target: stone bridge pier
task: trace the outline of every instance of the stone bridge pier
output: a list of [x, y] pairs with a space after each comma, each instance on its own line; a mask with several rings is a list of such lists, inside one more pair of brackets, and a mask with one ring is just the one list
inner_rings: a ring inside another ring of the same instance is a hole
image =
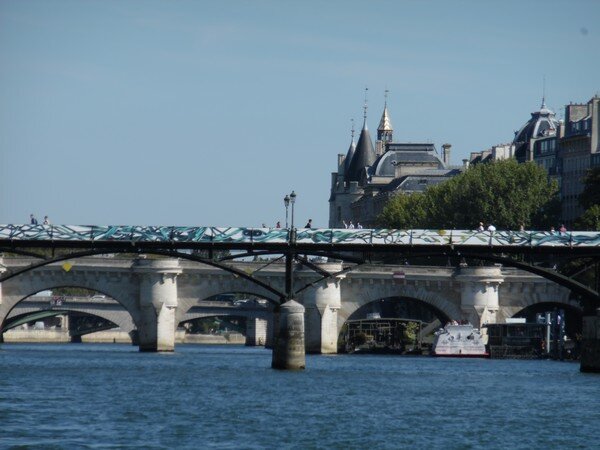
[[248, 317], [246, 320], [246, 335], [245, 346], [264, 346], [268, 347], [272, 346], [272, 326], [273, 328], [272, 319], [270, 325], [268, 320], [260, 318], [252, 318]]
[[461, 294], [460, 305], [463, 318], [467, 320], [475, 326], [480, 328], [485, 323], [496, 323], [496, 319], [499, 308], [499, 286], [504, 280], [500, 266], [472, 266], [462, 265], [456, 278], [461, 283]]
[[173, 352], [175, 345], [175, 331], [177, 326], [176, 315], [178, 303], [177, 288], [177, 277], [182, 271], [179, 265], [179, 261], [174, 259], [137, 259], [133, 269], [138, 275], [140, 284], [139, 297], [139, 304], [140, 318], [138, 322], [138, 341], [140, 351]]
[[324, 281], [308, 289], [303, 296], [303, 303], [305, 307], [305, 311], [306, 333], [305, 338], [306, 352], [311, 353], [324, 354], [337, 353], [338, 327], [338, 312], [341, 307], [341, 291], [340, 287], [341, 277], [334, 280], [330, 280]]

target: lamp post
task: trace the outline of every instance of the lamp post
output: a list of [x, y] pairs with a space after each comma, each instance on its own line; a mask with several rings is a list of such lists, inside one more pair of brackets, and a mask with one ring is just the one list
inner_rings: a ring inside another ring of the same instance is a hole
[[[284, 197], [284, 203], [286, 210], [286, 228], [288, 231], [288, 241], [291, 243], [295, 242], [295, 236], [296, 232], [294, 228], [294, 208], [297, 195], [294, 190], [292, 192]], [[285, 281], [286, 289], [286, 295], [288, 300], [292, 298], [293, 294], [293, 260], [296, 254], [290, 249], [285, 252], [286, 257], [285, 261], [286, 265], [286, 277]], [[288, 211], [291, 204], [291, 223], [288, 223]]]
[[294, 205], [296, 200], [296, 196], [295, 191], [292, 191], [290, 195], [286, 194], [284, 198], [284, 203], [286, 210], [286, 229], [290, 228], [289, 227], [288, 220], [288, 214], [290, 203], [291, 205], [291, 227], [293, 230], [294, 226]]
[[286, 230], [288, 227], [288, 212], [290, 201], [290, 196], [286, 194], [286, 195], [284, 198], [284, 203], [286, 211]]
[[294, 226], [294, 206], [296, 199], [296, 195], [294, 191], [292, 191], [291, 195], [290, 193], [291, 212], [291, 227], [293, 230]]

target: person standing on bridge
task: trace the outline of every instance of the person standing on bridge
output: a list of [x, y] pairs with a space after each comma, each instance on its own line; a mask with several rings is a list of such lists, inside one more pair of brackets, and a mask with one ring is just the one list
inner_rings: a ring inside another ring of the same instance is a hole
[[33, 225], [37, 225], [38, 223], [37, 219], [35, 218], [34, 214], [30, 214], [30, 223]]
[[312, 229], [312, 219], [309, 219], [306, 225], [305, 224], [305, 228]]
[[43, 224], [46, 225], [50, 225], [50, 222], [48, 217], [47, 214], [44, 218]]

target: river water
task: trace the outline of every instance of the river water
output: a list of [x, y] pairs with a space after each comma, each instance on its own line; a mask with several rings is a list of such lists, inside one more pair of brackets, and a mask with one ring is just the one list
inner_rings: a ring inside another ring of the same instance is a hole
[[307, 369], [302, 372], [272, 371], [270, 350], [238, 346], [179, 345], [175, 354], [139, 353], [136, 347], [114, 344], [1, 344], [0, 349], [0, 448], [213, 448], [217, 449], [346, 448], [354, 449], [441, 448], [448, 449], [483, 448], [600, 448], [600, 375], [580, 373], [576, 362], [456, 359], [362, 355], [307, 356]]

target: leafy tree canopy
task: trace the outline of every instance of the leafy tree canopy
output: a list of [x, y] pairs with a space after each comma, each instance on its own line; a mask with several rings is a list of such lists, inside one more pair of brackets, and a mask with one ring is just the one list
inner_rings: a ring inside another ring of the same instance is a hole
[[400, 194], [391, 199], [378, 219], [379, 225], [387, 228], [475, 229], [481, 221], [486, 224], [493, 223], [498, 229], [518, 229], [521, 224], [528, 229], [546, 229], [557, 222], [560, 211], [557, 182], [549, 180], [544, 169], [533, 163], [518, 164], [514, 158], [475, 166], [446, 182], [429, 188], [422, 194]]
[[585, 187], [579, 197], [579, 203], [586, 209], [590, 208], [594, 205], [600, 205], [600, 167], [596, 167], [589, 170], [586, 176], [583, 181]]
[[573, 227], [578, 230], [591, 231], [600, 231], [600, 204], [597, 204], [589, 206], [582, 216], [578, 218]]

